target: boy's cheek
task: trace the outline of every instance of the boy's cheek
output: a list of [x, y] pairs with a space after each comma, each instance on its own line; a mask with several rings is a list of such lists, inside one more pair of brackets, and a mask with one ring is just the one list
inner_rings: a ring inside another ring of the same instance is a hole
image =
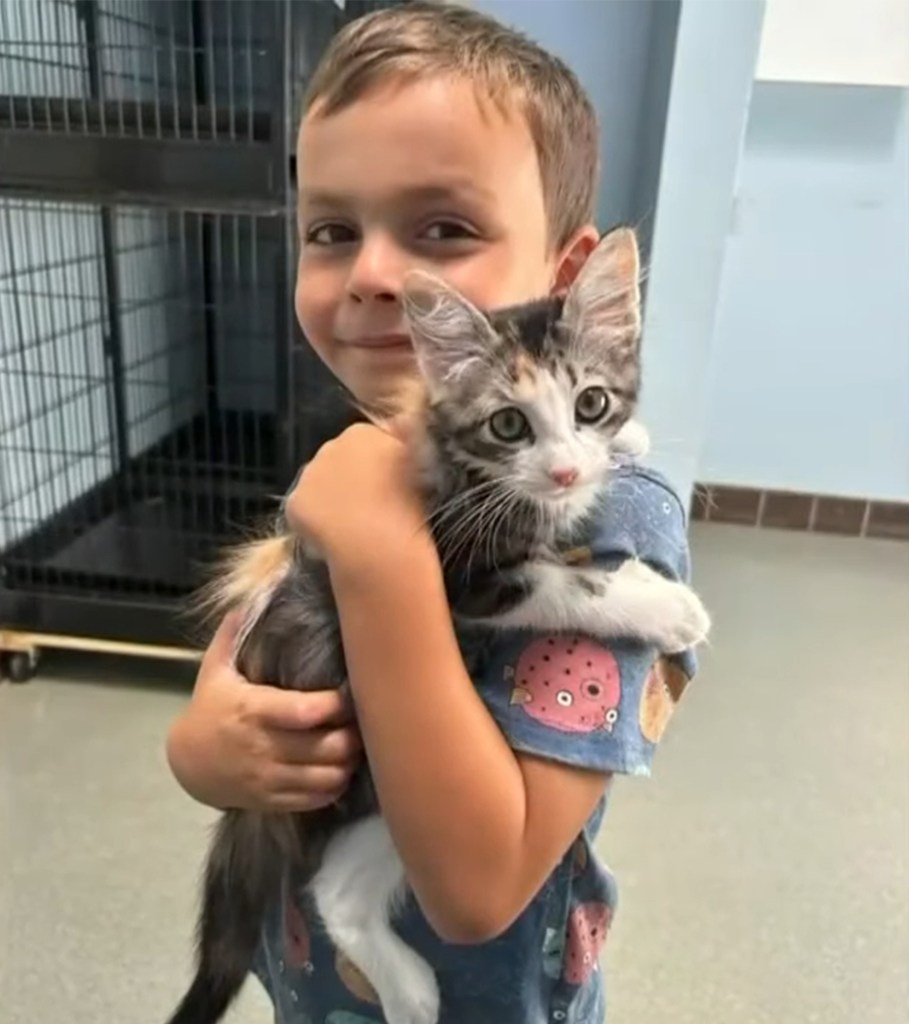
[[323, 272], [306, 269], [302, 264], [298, 271], [294, 297], [294, 307], [298, 324], [309, 342], [324, 357], [325, 344], [333, 335], [334, 314], [337, 303], [335, 294], [336, 288]]

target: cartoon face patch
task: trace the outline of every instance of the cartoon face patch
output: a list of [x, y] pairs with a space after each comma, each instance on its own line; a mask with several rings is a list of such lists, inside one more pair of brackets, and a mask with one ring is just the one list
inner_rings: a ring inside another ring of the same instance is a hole
[[535, 641], [523, 651], [514, 669], [512, 678], [514, 685], [510, 699], [511, 705], [519, 705], [530, 717], [543, 724], [569, 733], [588, 733], [600, 730], [611, 731], [617, 720], [621, 694], [619, 667], [613, 655], [603, 647], [586, 639], [570, 635], [555, 635]]
[[659, 743], [676, 705], [688, 683], [688, 678], [679, 666], [667, 658], [661, 658], [655, 663], [644, 684], [639, 711], [639, 722], [641, 730], [646, 739], [652, 743]]
[[572, 877], [575, 878], [579, 877], [585, 873], [588, 867], [589, 859], [589, 855], [587, 843], [585, 839], [581, 836], [574, 844], [572, 855]]

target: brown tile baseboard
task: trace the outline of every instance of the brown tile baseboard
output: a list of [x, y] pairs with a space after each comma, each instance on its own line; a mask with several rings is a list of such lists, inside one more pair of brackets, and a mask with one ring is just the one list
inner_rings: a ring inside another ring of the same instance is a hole
[[909, 502], [888, 502], [784, 491], [767, 490], [700, 483], [695, 485], [691, 506], [691, 520], [708, 521], [753, 526], [838, 534], [846, 536], [909, 540]]

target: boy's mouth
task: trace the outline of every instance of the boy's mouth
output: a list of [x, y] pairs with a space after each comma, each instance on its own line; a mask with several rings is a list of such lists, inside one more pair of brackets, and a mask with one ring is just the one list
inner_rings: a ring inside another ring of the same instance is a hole
[[365, 336], [351, 340], [346, 343], [352, 348], [380, 351], [389, 351], [412, 350], [412, 343], [410, 337], [406, 334], [384, 334]]

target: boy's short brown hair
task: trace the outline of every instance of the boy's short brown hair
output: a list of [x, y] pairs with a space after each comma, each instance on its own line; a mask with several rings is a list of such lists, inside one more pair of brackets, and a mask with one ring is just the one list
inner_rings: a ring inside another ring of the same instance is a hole
[[318, 103], [320, 115], [339, 111], [361, 97], [370, 87], [383, 80], [445, 74], [463, 76], [476, 84], [482, 95], [490, 99], [506, 114], [518, 109], [527, 121], [537, 152], [551, 243], [556, 249], [566, 244], [575, 232], [594, 219], [598, 173], [598, 132], [595, 111], [576, 77], [564, 63], [521, 34], [480, 13], [460, 5], [426, 1], [404, 3], [369, 14], [346, 25], [333, 40], [311, 79], [304, 100], [304, 114]]

